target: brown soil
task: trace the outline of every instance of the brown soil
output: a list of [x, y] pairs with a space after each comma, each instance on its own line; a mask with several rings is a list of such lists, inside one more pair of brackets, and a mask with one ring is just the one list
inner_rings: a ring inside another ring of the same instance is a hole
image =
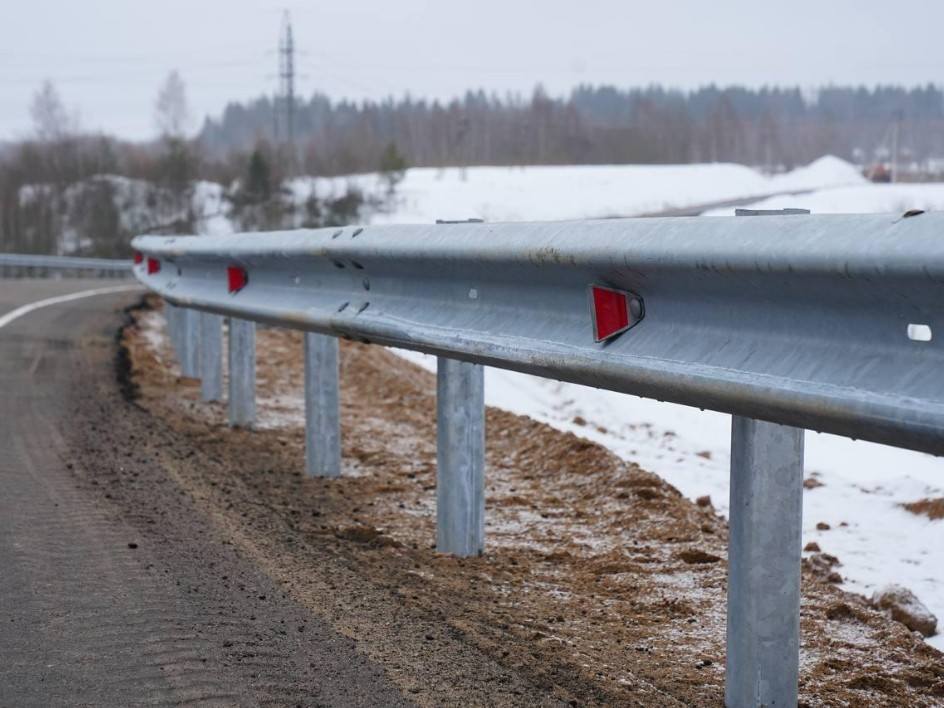
[[[260, 425], [273, 427], [253, 432], [227, 429], [224, 405], [200, 403], [197, 382], [181, 379], [168, 349], [155, 349], [143, 331], [159, 329], [163, 320], [144, 309], [140, 327], [128, 327], [124, 336], [140, 405], [191, 443], [200, 463], [172, 473], [176, 482], [233, 542], [292, 595], [360, 645], [417, 702], [431, 706], [444, 700], [436, 689], [454, 658], [430, 645], [442, 639], [483, 653], [548, 697], [583, 705], [722, 705], [723, 699], [727, 529], [708, 501], [696, 506], [658, 477], [584, 439], [504, 411], [488, 408], [486, 555], [473, 560], [435, 554], [435, 377], [380, 347], [341, 343], [343, 479], [304, 479], [303, 423], [298, 403], [302, 382], [300, 334], [260, 327], [258, 345]], [[806, 567], [803, 580], [800, 694], [802, 705], [941, 705], [944, 701], [944, 656], [855, 597], [819, 580]], [[536, 697], [501, 691], [502, 678], [483, 679], [477, 703], [534, 704]], [[414, 626], [436, 626], [435, 636]]]
[[927, 516], [932, 520], [938, 520], [944, 518], [944, 498], [936, 499], [925, 499], [915, 502], [903, 504], [903, 508], [915, 514], [920, 515], [922, 514]]

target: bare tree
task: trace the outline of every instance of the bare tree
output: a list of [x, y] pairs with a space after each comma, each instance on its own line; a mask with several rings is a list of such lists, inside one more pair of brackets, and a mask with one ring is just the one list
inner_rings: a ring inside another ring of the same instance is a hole
[[78, 119], [75, 113], [70, 113], [66, 108], [54, 84], [47, 79], [33, 97], [30, 111], [37, 137], [42, 141], [53, 142], [61, 140], [78, 131]]
[[160, 150], [155, 166], [153, 203], [160, 223], [173, 232], [192, 231], [194, 227], [193, 186], [198, 166], [195, 146], [185, 137], [190, 118], [184, 81], [175, 69], [170, 72], [159, 90], [155, 104], [155, 122], [160, 135]]
[[170, 72], [159, 91], [155, 105], [155, 120], [158, 130], [162, 137], [169, 138], [182, 138], [188, 126], [190, 118], [185, 85], [179, 73], [175, 70]]

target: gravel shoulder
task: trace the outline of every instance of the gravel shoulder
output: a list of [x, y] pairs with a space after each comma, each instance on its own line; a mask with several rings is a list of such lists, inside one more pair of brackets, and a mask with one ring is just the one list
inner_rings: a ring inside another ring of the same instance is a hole
[[[708, 501], [694, 505], [658, 477], [588, 441], [505, 411], [488, 409], [486, 555], [462, 560], [435, 554], [435, 377], [381, 348], [342, 342], [342, 399], [343, 477], [339, 480], [304, 479], [302, 419], [298, 404], [302, 383], [300, 334], [260, 328], [258, 345], [260, 430], [228, 430], [224, 405], [200, 403], [197, 382], [181, 378], [161, 333], [162, 318], [146, 307], [123, 332], [128, 415], [109, 434], [116, 445], [130, 436], [153, 459], [133, 476], [118, 469], [106, 475], [112, 501], [140, 519], [147, 534], [173, 534], [177, 523], [151, 495], [163, 489], [207, 522], [221, 539], [220, 553], [238, 553], [278, 587], [280, 594], [344, 637], [404, 695], [417, 704], [524, 705], [567, 703], [583, 705], [722, 705], [723, 693], [727, 528]], [[801, 699], [803, 705], [944, 705], [944, 656], [858, 598], [822, 581], [810, 567], [803, 573]], [[219, 583], [207, 560], [204, 585]]]

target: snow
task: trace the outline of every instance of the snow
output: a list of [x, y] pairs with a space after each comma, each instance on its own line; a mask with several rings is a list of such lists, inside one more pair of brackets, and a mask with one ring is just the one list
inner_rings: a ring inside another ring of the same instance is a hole
[[[169, 351], [170, 343], [165, 319], [162, 313], [156, 310], [150, 310], [142, 315], [139, 321], [139, 328], [158, 363], [164, 363]], [[169, 356], [170, 365], [174, 365], [174, 356]]]
[[[87, 235], [88, 229], [89, 200], [108, 196], [118, 215], [120, 230], [128, 234], [145, 233], [162, 224], [171, 223], [186, 216], [186, 204], [180, 204], [168, 190], [145, 180], [110, 174], [99, 174], [69, 185], [61, 192], [52, 184], [23, 185], [18, 192], [20, 206], [26, 208], [42, 202], [56, 210], [61, 219], [60, 254], [71, 254], [93, 246], [92, 239]], [[202, 181], [194, 183], [189, 205], [195, 216], [198, 234], [228, 234], [234, 231], [232, 223], [227, 216], [231, 204], [222, 185]]]
[[192, 203], [200, 234], [211, 235], [226, 235], [234, 232], [233, 224], [227, 215], [230, 208], [230, 204], [226, 196], [226, 191], [222, 185], [206, 181], [199, 181], [194, 184]]
[[858, 185], [867, 183], [859, 168], [834, 156], [823, 156], [807, 166], [801, 167], [787, 173], [773, 177], [770, 181], [772, 186], [771, 192], [796, 192], [815, 189], [830, 188], [848, 185]]
[[[807, 166], [782, 175], [768, 176], [747, 166], [732, 164], [559, 166], [439, 168], [414, 168], [406, 171], [391, 204], [381, 204], [366, 215], [373, 224], [432, 223], [440, 219], [453, 220], [476, 218], [491, 221], [545, 220], [628, 216], [736, 199], [756, 199], [777, 194], [865, 183], [858, 169], [839, 159], [828, 155]], [[284, 182], [283, 187], [300, 214], [309, 198], [337, 198], [354, 187], [369, 195], [383, 194], [385, 186], [380, 173], [372, 173], [331, 178], [299, 177]], [[203, 181], [195, 189], [194, 203], [200, 233], [230, 233], [234, 228], [225, 215], [230, 207], [224, 187]]]
[[[688, 206], [844, 185], [860, 184], [865, 181], [856, 168], [837, 158], [826, 156], [807, 166], [786, 174], [769, 177], [749, 167], [732, 164], [496, 167], [451, 168], [442, 170], [433, 168], [409, 169], [398, 187], [394, 210], [373, 215], [372, 223], [432, 223], [439, 219], [454, 220], [477, 218], [492, 221], [546, 220], [630, 216]], [[379, 177], [375, 174], [344, 178], [343, 183], [351, 182], [365, 189], [376, 189]]]

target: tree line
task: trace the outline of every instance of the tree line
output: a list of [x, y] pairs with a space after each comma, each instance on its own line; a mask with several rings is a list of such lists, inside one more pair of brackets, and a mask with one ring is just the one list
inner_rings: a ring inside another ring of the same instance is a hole
[[[827, 154], [866, 164], [888, 149], [890, 126], [898, 121], [901, 157], [914, 162], [944, 155], [944, 94], [938, 85], [916, 87], [825, 87], [815, 91], [778, 87], [751, 88], [707, 86], [690, 92], [656, 87], [621, 89], [610, 86], [580, 86], [565, 97], [551, 97], [539, 86], [529, 97], [471, 92], [449, 103], [408, 98], [364, 102], [336, 101], [317, 93], [296, 105], [294, 159], [306, 173], [334, 175], [376, 170], [377, 154], [393, 142], [412, 166], [680, 163], [726, 161], [772, 169], [789, 169]], [[219, 118], [207, 118], [199, 135], [207, 151], [220, 156], [263, 139], [273, 141], [273, 100], [262, 96], [254, 101], [230, 104]]]

